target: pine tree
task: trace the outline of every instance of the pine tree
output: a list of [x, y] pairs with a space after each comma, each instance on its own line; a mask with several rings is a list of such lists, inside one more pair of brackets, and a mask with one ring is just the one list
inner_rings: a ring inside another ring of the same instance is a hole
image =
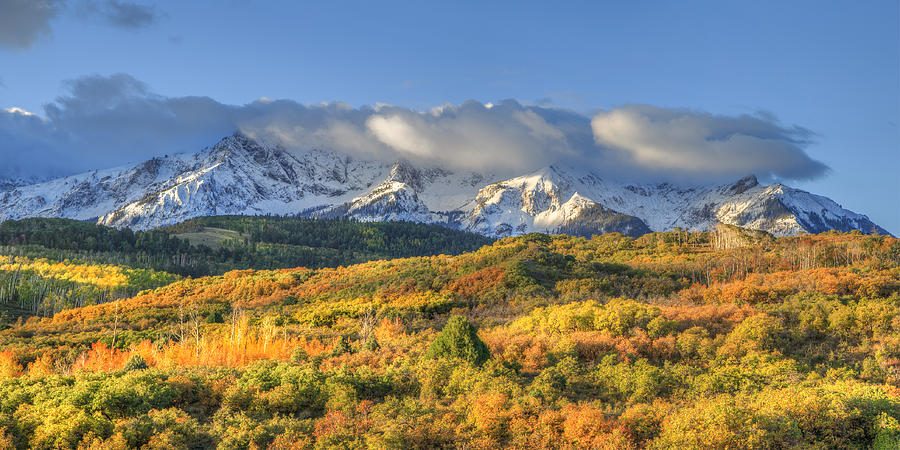
[[138, 354], [133, 354], [128, 360], [123, 368], [124, 371], [140, 370], [147, 369], [148, 365], [144, 358]]
[[374, 333], [370, 333], [368, 337], [365, 341], [363, 346], [365, 350], [373, 351], [377, 351], [380, 347], [380, 345], [375, 337]]
[[346, 337], [340, 336], [335, 339], [335, 342], [332, 351], [332, 356], [337, 356], [341, 355], [345, 353], [351, 353], [351, 348], [349, 342]]
[[438, 336], [432, 343], [426, 355], [429, 358], [439, 358], [444, 357], [461, 359], [475, 365], [479, 366], [490, 358], [490, 352], [486, 344], [478, 337], [476, 328], [464, 317], [456, 315], [451, 317]]

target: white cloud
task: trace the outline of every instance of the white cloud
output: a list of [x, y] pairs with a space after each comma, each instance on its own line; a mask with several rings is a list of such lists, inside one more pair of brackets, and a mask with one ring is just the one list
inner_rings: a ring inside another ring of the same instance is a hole
[[420, 122], [416, 125], [411, 124], [408, 120], [398, 115], [385, 116], [381, 115], [374, 115], [367, 120], [366, 124], [368, 129], [383, 143], [401, 152], [420, 157], [433, 158], [436, 154], [436, 148], [430, 137], [426, 136]]
[[728, 117], [702, 112], [640, 105], [599, 112], [591, 121], [596, 144], [615, 150], [624, 163], [652, 172], [687, 177], [695, 175], [736, 176], [747, 174], [793, 179], [810, 179], [821, 175], [828, 169], [825, 165], [809, 157], [804, 150], [811, 133], [799, 127], [785, 128], [769, 115]]
[[81, 171], [136, 162], [158, 155], [198, 150], [239, 129], [249, 136], [295, 149], [318, 148], [342, 152], [356, 157], [389, 161], [408, 159], [451, 168], [489, 171], [501, 175], [514, 175], [555, 163], [594, 167], [603, 175], [615, 178], [672, 179], [700, 176], [705, 180], [722, 179], [750, 174], [799, 179], [820, 176], [827, 168], [809, 157], [804, 150], [810, 133], [800, 128], [786, 128], [769, 116], [719, 116], [701, 112], [643, 106], [628, 106], [598, 113], [593, 119], [569, 110], [523, 105], [510, 99], [489, 105], [474, 101], [457, 105], [447, 104], [423, 112], [386, 104], [356, 108], [341, 102], [305, 105], [289, 100], [271, 100], [264, 97], [245, 105], [225, 105], [207, 97], [167, 97], [155, 93], [145, 84], [124, 73], [107, 77], [88, 76], [65, 83], [66, 93], [44, 107], [44, 119], [14, 107], [0, 110], [0, 156], [7, 164], [0, 171], [14, 171], [22, 175]]
[[7, 112], [7, 113], [14, 114], [18, 114], [26, 116], [36, 116], [34, 113], [18, 107], [10, 107], [3, 110]]
[[461, 105], [443, 105], [426, 112], [413, 111], [402, 108], [383, 108], [366, 121], [367, 130], [386, 146], [407, 157], [419, 158], [450, 166], [471, 169], [486, 169], [500, 172], [526, 170], [542, 165], [550, 164], [559, 159], [575, 153], [569, 146], [564, 133], [541, 117], [539, 113], [514, 101], [505, 101], [491, 107], [471, 100]]

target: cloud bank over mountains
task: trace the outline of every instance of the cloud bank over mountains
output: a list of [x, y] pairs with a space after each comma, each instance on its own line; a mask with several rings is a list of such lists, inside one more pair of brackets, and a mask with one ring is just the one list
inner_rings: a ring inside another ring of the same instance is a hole
[[245, 105], [225, 105], [207, 97], [168, 97], [155, 93], [150, 87], [125, 73], [108, 76], [88, 76], [66, 82], [64, 95], [47, 104], [39, 115], [4, 104], [0, 110], [0, 155], [7, 163], [0, 170], [0, 176], [59, 175], [135, 162], [156, 156], [200, 149], [237, 130], [256, 138], [292, 149], [323, 148], [362, 158], [389, 160], [404, 159], [456, 169], [467, 169], [514, 175], [549, 164], [590, 165], [602, 174], [621, 179], [718, 181], [753, 174], [766, 178], [809, 179], [823, 175], [829, 168], [805, 153], [813, 133], [800, 127], [785, 127], [769, 114], [724, 116], [691, 110], [632, 105], [598, 112], [592, 117], [561, 108], [527, 105], [511, 100], [486, 104], [474, 101], [419, 111], [388, 105], [354, 107], [340, 102], [306, 105], [294, 101], [261, 99]]
[[625, 160], [648, 171], [694, 173], [754, 173], [761, 176], [796, 180], [811, 179], [823, 174], [829, 169], [824, 164], [811, 158], [805, 151], [814, 133], [798, 126], [787, 128], [781, 125], [770, 114], [746, 115], [732, 117], [681, 109], [668, 109], [645, 105], [634, 105], [597, 113], [590, 122], [596, 143], [601, 146], [618, 151]]

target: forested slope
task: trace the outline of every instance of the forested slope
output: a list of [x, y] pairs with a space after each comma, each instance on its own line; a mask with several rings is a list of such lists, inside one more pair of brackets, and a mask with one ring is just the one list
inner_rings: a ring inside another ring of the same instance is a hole
[[494, 241], [478, 234], [450, 229], [443, 226], [408, 222], [362, 222], [348, 219], [336, 220], [272, 216], [212, 216], [192, 219], [179, 224], [163, 228], [162, 230], [178, 233], [214, 228], [232, 230], [245, 235], [246, 242], [257, 244], [264, 243], [317, 248], [326, 248], [375, 255], [383, 259], [416, 256], [427, 256], [435, 254], [457, 254], [474, 250]]
[[[64, 309], [100, 303], [135, 295], [141, 290], [159, 287], [186, 276], [216, 275], [238, 268], [334, 267], [395, 256], [460, 253], [488, 244], [492, 241], [477, 234], [456, 231], [436, 226], [406, 223], [361, 223], [343, 220], [314, 220], [287, 218], [231, 216], [195, 219], [168, 229], [136, 232], [72, 220], [39, 218], [0, 222], [0, 327], [4, 327], [21, 316], [39, 315], [48, 316]], [[198, 241], [194, 236], [209, 237]]]
[[180, 281], [126, 300], [62, 311], [51, 318], [34, 318], [0, 332], [0, 421], [6, 441], [15, 446], [70, 447], [93, 445], [115, 447], [427, 448], [442, 447], [501, 448], [897, 448], [900, 436], [900, 241], [891, 237], [836, 233], [780, 239], [752, 233], [739, 237], [721, 233], [653, 233], [635, 240], [615, 233], [588, 239], [537, 234], [505, 239], [471, 253], [374, 261], [338, 268], [231, 271], [223, 275]]
[[[483, 236], [432, 225], [401, 222], [365, 223], [346, 220], [318, 220], [280, 217], [246, 216], [220, 216], [194, 219], [165, 229], [146, 231], [112, 228], [96, 224], [65, 219], [34, 218], [0, 223], [0, 254], [44, 258], [61, 261], [66, 259], [150, 269], [188, 276], [218, 275], [233, 269], [269, 269], [299, 267], [334, 267], [354, 264], [376, 259], [437, 254], [455, 254], [476, 249], [493, 241]], [[214, 245], [194, 244], [186, 237], [209, 228], [232, 231], [231, 235], [241, 238], [221, 240]]]

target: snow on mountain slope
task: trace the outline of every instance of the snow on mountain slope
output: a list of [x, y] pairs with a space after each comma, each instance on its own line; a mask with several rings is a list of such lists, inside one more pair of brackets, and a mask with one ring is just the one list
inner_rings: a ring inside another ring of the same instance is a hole
[[781, 184], [774, 184], [767, 186], [758, 185], [753, 177], [753, 186], [722, 203], [717, 211], [716, 219], [722, 223], [737, 224], [746, 228], [765, 230], [777, 236], [792, 235], [804, 232], [817, 233], [834, 229], [842, 231], [860, 230], [866, 233], [876, 232], [880, 234], [889, 234], [886, 230], [876, 225], [865, 216], [845, 209], [830, 199], [801, 190], [788, 187]]
[[355, 160], [333, 153], [315, 150], [296, 155], [277, 147], [261, 145], [238, 133], [199, 153], [152, 159], [133, 167], [122, 167], [70, 176], [34, 185], [18, 187], [0, 193], [0, 219], [12, 219], [24, 217], [62, 217], [83, 220], [97, 220], [106, 225], [147, 229], [201, 215], [218, 214], [297, 214], [306, 209], [348, 200], [355, 194], [374, 185], [388, 173], [390, 165]]
[[[527, 175], [491, 184], [481, 189], [471, 203], [465, 207], [470, 210], [463, 220], [464, 227], [469, 230], [492, 236], [506, 236], [532, 232], [560, 232], [567, 228], [572, 234], [587, 235], [615, 231], [637, 236], [650, 231], [646, 224], [638, 218], [612, 211], [602, 217], [596, 213], [609, 210], [587, 196], [598, 188], [599, 178], [592, 184], [588, 184], [555, 166], [550, 166]], [[616, 216], [619, 221], [609, 222], [608, 218]], [[594, 218], [588, 219], [589, 211], [593, 213]]]
[[350, 217], [371, 221], [401, 220], [436, 223], [498, 237], [535, 231], [587, 235], [615, 231], [634, 236], [678, 227], [705, 230], [719, 222], [786, 235], [835, 229], [885, 233], [865, 216], [849, 211], [827, 198], [779, 184], [764, 186], [751, 176], [726, 185], [677, 186], [672, 184], [630, 184], [607, 180], [585, 169], [553, 165], [516, 178], [498, 180], [490, 174], [455, 172], [435, 167], [419, 167], [403, 160], [394, 164], [360, 160], [324, 150], [293, 151], [257, 142], [237, 133], [200, 152], [153, 159], [134, 166], [95, 171], [23, 186], [7, 182], [0, 190], [0, 220], [28, 217], [60, 217], [96, 221], [110, 226], [149, 229], [203, 215], [244, 214], [301, 215], [311, 217]]
[[132, 168], [123, 167], [90, 172], [52, 180], [36, 184], [16, 187], [0, 192], [0, 218], [7, 219], [26, 217], [59, 217], [83, 220], [94, 220], [107, 212], [138, 198], [148, 190], [164, 182], [180, 170], [184, 162], [179, 158], [155, 158]]
[[[617, 218], [616, 226], [601, 221], [596, 229], [604, 231], [618, 231], [628, 234], [643, 234], [648, 229], [656, 231], [670, 230], [676, 227], [692, 230], [707, 230], [718, 222], [766, 231], [778, 236], [794, 235], [805, 232], [816, 233], [833, 229], [848, 231], [856, 229], [866, 232], [889, 233], [871, 222], [866, 216], [844, 209], [830, 199], [779, 184], [763, 187], [753, 175], [730, 184], [684, 187], [668, 184], [628, 184], [605, 180], [595, 174], [577, 169], [551, 166], [528, 175], [492, 184], [479, 191], [465, 220], [465, 228], [488, 235], [501, 236], [533, 231], [589, 234], [588, 221], [583, 217], [577, 220], [571, 218], [598, 206], [622, 216]], [[583, 232], [571, 233], [573, 224], [577, 224]], [[623, 222], [628, 217], [636, 219]]]
[[104, 215], [98, 222], [112, 226], [126, 226], [145, 229], [169, 224], [201, 215], [242, 214], [298, 214], [305, 210], [327, 204], [334, 204], [351, 198], [353, 194], [374, 184], [387, 170], [386, 165], [355, 160], [327, 152], [316, 150], [297, 155], [276, 147], [261, 145], [237, 133], [199, 154], [196, 163], [170, 181], [140, 198]]
[[475, 173], [457, 173], [438, 168], [418, 168], [406, 161], [400, 161], [393, 165], [385, 180], [367, 192], [354, 198], [346, 203], [323, 209], [312, 214], [315, 217], [338, 217], [349, 216], [360, 220], [375, 221], [399, 220], [420, 222], [439, 223], [447, 226], [458, 227], [459, 208], [470, 200], [473, 193], [485, 177]]
[[0, 191], [4, 191], [13, 189], [18, 187], [30, 185], [35, 184], [42, 182], [46, 180], [39, 177], [0, 177]]
[[394, 181], [386, 181], [364, 195], [355, 198], [349, 202], [330, 209], [326, 213], [317, 215], [323, 217], [341, 217], [348, 216], [365, 221], [398, 221], [431, 222], [431, 212], [419, 198], [414, 189], [405, 183]]

